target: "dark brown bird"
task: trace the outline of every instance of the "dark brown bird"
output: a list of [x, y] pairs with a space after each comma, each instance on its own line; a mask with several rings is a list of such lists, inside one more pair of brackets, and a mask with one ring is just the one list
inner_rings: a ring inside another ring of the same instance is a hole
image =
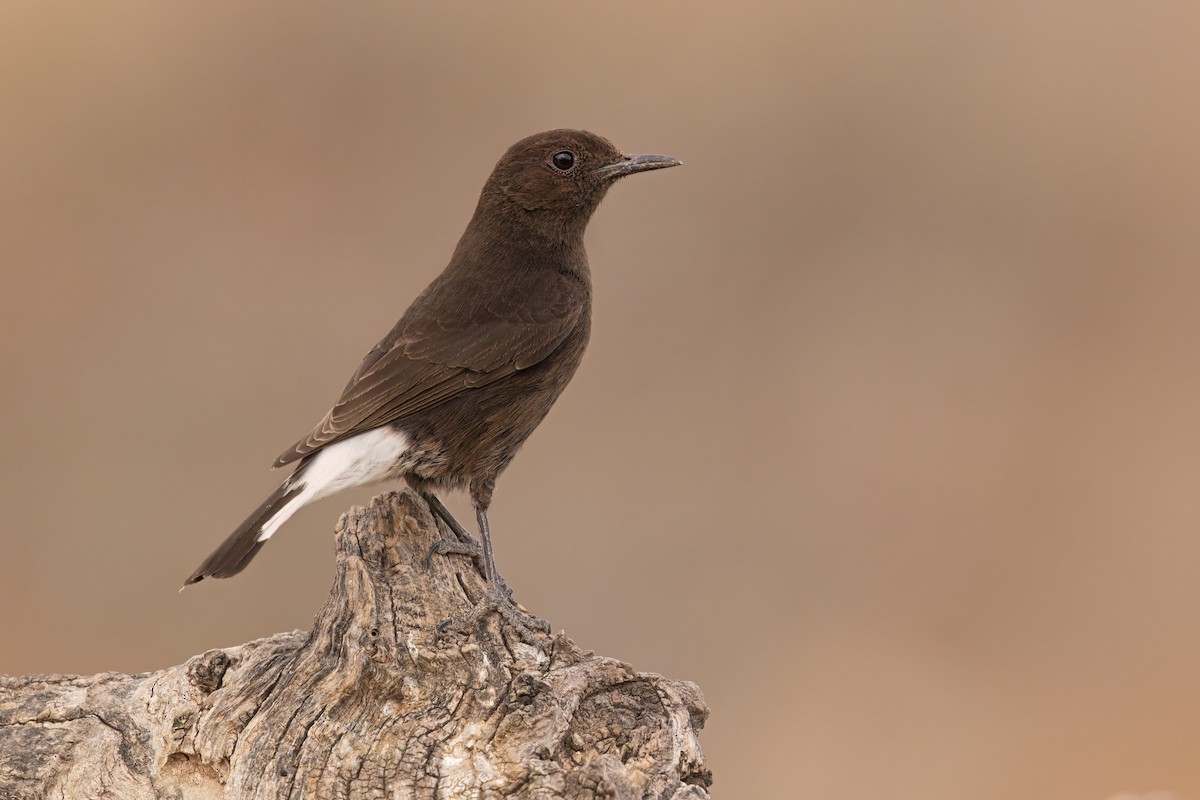
[[487, 513], [496, 480], [566, 386], [580, 363], [590, 332], [591, 282], [583, 238], [587, 223], [611, 185], [625, 175], [680, 165], [679, 159], [658, 155], [624, 155], [602, 136], [566, 129], [535, 134], [513, 145], [499, 161], [482, 190], [478, 205], [445, 270], [420, 294], [389, 333], [366, 356], [334, 405], [310, 433], [275, 459], [276, 467], [299, 461], [293, 473], [186, 579], [185, 586], [209, 577], [224, 578], [240, 572], [281, 525], [303, 505], [346, 488], [401, 477], [421, 493], [466, 545], [451, 552], [471, 551], [470, 538], [438, 500], [434, 491], [468, 488], [481, 532], [483, 569], [495, 601], [508, 602], [493, 560]]

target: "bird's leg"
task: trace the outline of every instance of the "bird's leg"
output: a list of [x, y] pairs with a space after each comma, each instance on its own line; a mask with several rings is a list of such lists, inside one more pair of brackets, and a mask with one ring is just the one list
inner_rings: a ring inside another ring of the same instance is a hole
[[476, 541], [454, 517], [451, 513], [433, 492], [426, 491], [421, 494], [429, 505], [432, 511], [446, 523], [455, 534], [461, 542], [478, 545]]
[[483, 560], [486, 579], [492, 591], [500, 591], [503, 584], [495, 564], [488, 522], [485, 508], [479, 504], [475, 504], [475, 510], [483, 545]]
[[440, 541], [432, 547], [426, 557], [426, 563], [430, 563], [434, 555], [458, 554], [468, 556], [475, 560], [478, 566], [486, 571], [486, 567], [483, 557], [483, 550], [473, 536], [468, 533], [433, 492], [427, 491], [421, 494], [436, 516], [446, 523], [456, 537], [456, 541]]
[[439, 626], [439, 630], [444, 630], [454, 624], [466, 621], [479, 622], [491, 614], [496, 614], [526, 643], [540, 647], [536, 632], [549, 634], [551, 629], [548, 622], [530, 614], [515, 602], [510, 591], [496, 569], [491, 543], [486, 507], [476, 501], [475, 508], [482, 540], [482, 560], [487, 587], [486, 594], [478, 600], [474, 609], [468, 615], [447, 620]]
[[533, 630], [550, 633], [549, 623], [528, 613], [513, 600], [511, 592], [496, 569], [485, 505], [476, 501], [474, 505], [482, 539], [485, 576], [488, 583], [488, 600], [484, 601], [480, 610], [486, 613], [494, 611], [513, 626], [521, 637], [532, 643], [536, 643], [536, 638], [533, 634]]

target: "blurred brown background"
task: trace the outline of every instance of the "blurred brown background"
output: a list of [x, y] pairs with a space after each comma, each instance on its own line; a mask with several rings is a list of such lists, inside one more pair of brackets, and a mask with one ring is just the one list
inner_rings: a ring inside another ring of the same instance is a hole
[[1200, 799], [1200, 528], [1200, 5], [1181, 2], [676, 3], [251, 4], [207, 3], [0, 4], [0, 417], [3, 421], [0, 672], [152, 671], [204, 650], [306, 625], [328, 591], [335, 518], [371, 492], [338, 496], [300, 513], [242, 576], [175, 594], [183, 578], [279, 480], [269, 461], [318, 419], [362, 356], [447, 260], [489, 169], [511, 141], [547, 127], [586, 126], [627, 149], [677, 154], [686, 167], [624, 182], [609, 197], [588, 232], [597, 296], [593, 342], [580, 374], [500, 483], [493, 515], [500, 566], [523, 602], [590, 648], [703, 686], [713, 713], [703, 738], [721, 797], [1094, 798], [1159, 788]]

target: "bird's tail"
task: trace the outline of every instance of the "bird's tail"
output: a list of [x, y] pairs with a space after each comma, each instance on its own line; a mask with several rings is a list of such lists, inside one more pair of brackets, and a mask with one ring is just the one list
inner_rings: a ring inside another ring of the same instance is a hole
[[223, 578], [231, 577], [244, 569], [274, 532], [301, 507], [314, 498], [302, 477], [310, 461], [306, 460], [301, 462], [297, 469], [200, 565], [184, 583], [185, 587], [200, 581], [206, 577]]

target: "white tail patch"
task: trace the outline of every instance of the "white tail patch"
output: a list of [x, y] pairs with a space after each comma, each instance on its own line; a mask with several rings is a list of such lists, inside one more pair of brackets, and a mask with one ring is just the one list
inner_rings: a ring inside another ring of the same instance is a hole
[[408, 437], [388, 426], [374, 429], [325, 447], [315, 455], [295, 484], [301, 490], [262, 526], [257, 541], [266, 541], [300, 508], [313, 501], [351, 487], [375, 483], [393, 476], [395, 467], [409, 446]]

